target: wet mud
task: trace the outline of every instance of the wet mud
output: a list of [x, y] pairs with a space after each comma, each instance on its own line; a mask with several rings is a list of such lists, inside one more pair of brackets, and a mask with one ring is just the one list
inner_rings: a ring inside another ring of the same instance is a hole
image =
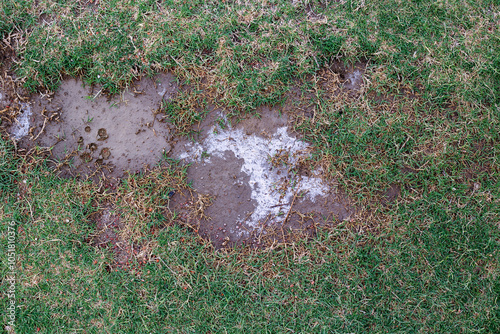
[[[180, 89], [174, 76], [169, 73], [162, 73], [151, 79], [145, 78], [136, 82], [119, 96], [111, 98], [104, 96], [98, 88], [84, 86], [81, 81], [73, 79], [65, 80], [53, 96], [36, 95], [23, 105], [16, 123], [9, 128], [11, 136], [16, 139], [20, 148], [27, 150], [36, 146], [51, 148], [51, 159], [62, 177], [99, 178], [113, 178], [118, 182], [129, 173], [135, 173], [157, 164], [165, 157], [177, 159], [187, 166], [188, 179], [198, 197], [204, 200], [202, 214], [187, 218], [190, 226], [196, 226], [195, 231], [212, 242], [216, 248], [245, 244], [259, 246], [266, 237], [281, 242], [296, 231], [312, 236], [319, 226], [334, 225], [350, 216], [352, 210], [331, 179], [324, 176], [322, 168], [315, 168], [311, 156], [314, 149], [292, 130], [290, 115], [296, 112], [293, 102], [277, 108], [261, 107], [250, 117], [238, 120], [226, 118], [230, 111], [208, 106], [209, 114], [196, 128], [198, 136], [190, 139], [176, 136], [168, 117], [160, 111], [161, 100], [169, 101]], [[362, 72], [353, 71], [343, 73], [342, 88], [355, 92], [362, 83]], [[97, 243], [116, 239], [116, 231], [101, 227], [103, 234], [96, 239]], [[98, 221], [106, 225], [113, 215], [106, 213]], [[171, 209], [183, 212], [183, 207], [173, 199]]]
[[171, 139], [169, 126], [157, 111], [162, 98], [167, 100], [173, 96], [178, 88], [175, 79], [171, 74], [160, 74], [156, 78], [150, 79], [145, 78], [137, 82], [119, 96], [110, 99], [102, 95], [101, 91], [84, 86], [81, 81], [72, 79], [64, 81], [53, 97], [34, 96], [30, 103], [26, 103], [19, 122], [11, 128], [12, 136], [20, 140], [20, 147], [29, 148], [35, 145], [52, 148], [52, 157], [60, 167], [65, 166], [62, 170], [64, 175], [84, 177], [94, 175], [97, 169], [100, 175], [117, 178], [123, 176], [126, 171], [137, 172], [147, 166], [153, 166], [162, 158], [163, 154], [171, 149]]

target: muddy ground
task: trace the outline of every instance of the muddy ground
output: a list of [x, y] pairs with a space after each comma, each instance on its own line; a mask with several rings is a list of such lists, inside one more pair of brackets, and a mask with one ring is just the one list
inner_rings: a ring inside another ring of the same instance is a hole
[[19, 141], [20, 147], [29, 148], [35, 145], [52, 148], [52, 156], [64, 176], [83, 177], [97, 175], [115, 179], [123, 176], [125, 172], [138, 172], [146, 166], [151, 166], [159, 160], [164, 152], [171, 150], [171, 139], [169, 127], [161, 116], [156, 113], [162, 99], [170, 99], [177, 89], [175, 78], [169, 74], [161, 74], [153, 79], [145, 79], [135, 82], [133, 86], [111, 99], [107, 97], [99, 90], [84, 86], [80, 80], [72, 79], [65, 80], [53, 96], [34, 95], [29, 103], [23, 104], [22, 112], [18, 117], [18, 122], [11, 127], [11, 135]]
[[198, 192], [210, 195], [214, 201], [204, 210], [209, 219], [200, 220], [199, 233], [213, 241], [217, 245], [247, 243], [258, 245], [263, 237], [269, 237], [272, 233], [279, 241], [292, 230], [309, 231], [311, 235], [318, 225], [334, 224], [348, 217], [349, 213], [346, 203], [337, 192], [334, 184], [323, 181], [321, 170], [313, 170], [309, 161], [311, 148], [308, 144], [300, 140], [290, 127], [288, 117], [279, 110], [265, 107], [259, 110], [260, 118], [250, 117], [233, 126], [226, 120], [224, 125], [214, 121], [223, 118], [220, 110], [213, 110], [205, 121], [201, 123], [199, 140], [195, 142], [185, 140], [177, 143], [172, 150], [172, 156], [191, 163], [187, 173], [193, 182], [193, 186]]
[[[167, 102], [176, 96], [180, 85], [171, 73], [162, 73], [153, 78], [143, 78], [135, 82], [119, 96], [110, 98], [94, 87], [87, 87], [78, 79], [68, 79], [63, 81], [58, 91], [51, 95], [32, 95], [28, 101], [20, 101], [20, 109], [13, 124], [6, 128], [20, 149], [29, 150], [36, 146], [50, 147], [53, 166], [62, 177], [105, 179], [110, 183], [118, 182], [129, 173], [139, 172], [157, 164], [165, 157], [177, 159], [188, 165], [188, 178], [197, 194], [205, 199], [202, 215], [185, 218], [189, 225], [203, 237], [211, 240], [216, 248], [241, 244], [259, 245], [264, 237], [272, 237], [281, 242], [294, 229], [313, 235], [318, 226], [336, 224], [352, 215], [353, 211], [335, 186], [334, 180], [327, 181], [320, 167], [314, 168], [310, 160], [312, 149], [292, 128], [289, 115], [297, 111], [314, 118], [310, 110], [295, 110], [292, 102], [276, 108], [263, 107], [255, 112], [261, 117], [250, 117], [237, 122], [227, 119], [228, 110], [208, 106], [209, 113], [205, 120], [195, 126], [198, 135], [195, 140], [177, 136], [167, 116], [159, 110], [163, 99]], [[348, 69], [339, 63], [334, 65], [332, 80], [337, 88], [329, 90], [334, 95], [344, 90], [354, 97], [363, 86], [364, 64], [358, 64]], [[172, 209], [187, 212], [181, 207], [187, 198], [177, 193], [171, 201]], [[0, 89], [0, 102], [3, 108], [8, 104], [5, 89]]]

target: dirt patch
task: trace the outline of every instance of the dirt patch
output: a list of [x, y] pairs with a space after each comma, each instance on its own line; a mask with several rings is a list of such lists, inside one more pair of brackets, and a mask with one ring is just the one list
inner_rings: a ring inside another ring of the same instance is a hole
[[23, 104], [23, 113], [18, 117], [18, 121], [10, 130], [12, 136], [20, 141], [20, 147], [29, 148], [35, 145], [52, 148], [52, 154], [60, 167], [72, 167], [63, 169], [66, 174], [74, 176], [83, 175], [94, 175], [97, 170], [106, 176], [121, 177], [126, 171], [137, 172], [147, 165], [153, 165], [161, 158], [163, 153], [170, 150], [170, 129], [164, 118], [157, 115], [160, 102], [173, 96], [178, 88], [175, 79], [171, 74], [161, 74], [153, 79], [142, 79], [120, 95], [112, 99], [103, 96], [101, 91], [90, 87], [84, 87], [80, 80], [65, 80], [54, 96], [33, 96], [30, 103]]
[[336, 192], [334, 184], [324, 181], [321, 170], [310, 167], [313, 161], [309, 161], [311, 150], [310, 146], [296, 137], [289, 129], [287, 116], [269, 108], [261, 108], [258, 112], [260, 118], [249, 118], [232, 126], [220, 110], [213, 110], [210, 117], [200, 127], [200, 137], [197, 142], [181, 141], [176, 144], [172, 152], [172, 156], [191, 164], [188, 169], [188, 176], [197, 192], [209, 195], [214, 199], [204, 212], [210, 219], [201, 219], [199, 229], [200, 234], [211, 239], [217, 247], [229, 244], [251, 243], [258, 244], [260, 239], [267, 234], [280, 230], [279, 239], [284, 239], [285, 230], [302, 229], [320, 224], [332, 224], [349, 216], [349, 208]]
[[383, 194], [381, 201], [382, 204], [387, 205], [393, 203], [399, 199], [401, 192], [401, 188], [399, 185], [395, 184], [391, 184], [388, 188]]
[[93, 237], [92, 243], [95, 247], [104, 248], [111, 248], [114, 252], [116, 261], [118, 265], [125, 265], [131, 257], [129, 245], [119, 238], [118, 231], [122, 226], [119, 215], [108, 208], [105, 208], [97, 214], [94, 218], [96, 225], [97, 234]]
[[[112, 99], [103, 95], [99, 88], [85, 87], [80, 80], [65, 80], [56, 93], [50, 96], [33, 96], [30, 103], [24, 104], [17, 123], [10, 128], [11, 135], [17, 139], [21, 148], [29, 149], [35, 146], [50, 147], [53, 160], [64, 176], [106, 177], [123, 178], [128, 170], [133, 173], [150, 169], [144, 167], [156, 165], [165, 155], [188, 163], [187, 176], [194, 190], [194, 197], [174, 193], [168, 208], [180, 212], [180, 223], [188, 226], [205, 238], [211, 240], [216, 248], [241, 244], [260, 245], [264, 240], [284, 241], [298, 230], [312, 236], [317, 226], [332, 225], [351, 216], [351, 210], [332, 181], [326, 181], [321, 168], [316, 167], [311, 158], [312, 148], [291, 130], [288, 114], [309, 111], [309, 105], [300, 110], [290, 103], [281, 108], [262, 107], [255, 111], [255, 115], [245, 119], [228, 119], [230, 111], [207, 106], [208, 115], [194, 130], [198, 135], [196, 141], [177, 136], [173, 129], [174, 117], [162, 109], [179, 90], [175, 78], [169, 74], [161, 74], [153, 79], [143, 79], [134, 83], [129, 89]], [[96, 245], [103, 244], [114, 248], [117, 264], [122, 265], [130, 260], [131, 247], [118, 237], [119, 217], [107, 208], [95, 220], [100, 231], [95, 240]]]
[[101, 249], [109, 249], [112, 253], [114, 257], [114, 262], [109, 264], [108, 270], [112, 270], [117, 268], [126, 270], [130, 269], [134, 266], [144, 264], [148, 261], [151, 255], [144, 251], [140, 246], [131, 244], [128, 240], [124, 240], [120, 235], [119, 231], [123, 228], [123, 225], [119, 213], [114, 211], [110, 206], [103, 208], [91, 217], [92, 221], [96, 224], [96, 233], [90, 241], [90, 244]]
[[367, 65], [367, 62], [358, 62], [352, 65], [347, 65], [340, 61], [333, 61], [329, 66], [321, 71], [319, 76], [323, 79], [320, 82], [321, 87], [327, 91], [330, 94], [334, 96], [342, 94], [346, 94], [352, 98], [360, 96], [364, 86], [364, 80], [363, 80]]

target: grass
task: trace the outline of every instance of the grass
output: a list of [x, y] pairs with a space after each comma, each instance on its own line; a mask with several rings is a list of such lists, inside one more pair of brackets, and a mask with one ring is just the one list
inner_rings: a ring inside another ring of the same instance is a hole
[[[301, 98], [292, 102], [304, 108], [314, 106], [312, 118], [299, 113], [292, 114], [296, 128], [314, 147], [314, 163], [322, 166], [360, 208], [359, 215], [330, 230], [320, 230], [317, 237], [262, 250], [243, 248], [216, 252], [180, 221], [180, 213], [165, 214], [160, 208], [168, 204], [170, 192], [188, 189], [184, 171], [172, 161], [142, 175], [131, 176], [114, 191], [99, 192], [99, 185], [54, 177], [42, 157], [19, 155], [4, 137], [0, 142], [0, 218], [4, 227], [13, 219], [17, 222], [18, 283], [16, 332], [21, 333], [89, 332], [94, 333], [194, 332], [409, 333], [500, 332], [499, 238], [500, 234], [499, 119], [500, 62], [498, 1], [318, 1], [252, 1], [247, 4], [191, 1], [44, 1], [0, 2], [0, 32], [17, 52], [15, 71], [27, 90], [56, 90], [63, 76], [81, 76], [90, 84], [101, 84], [108, 93], [117, 93], [137, 76], [170, 69], [188, 89], [162, 108], [180, 134], [190, 135], [190, 125], [202, 121], [208, 103], [224, 107], [233, 116], [255, 113], [260, 105], [290, 105], [291, 92], [299, 90]], [[119, 199], [121, 216], [128, 224], [121, 237], [127, 242], [148, 246], [147, 262], [134, 259], [128, 268], [116, 267], [111, 250], [93, 247], [88, 241], [98, 232], [93, 217], [114, 195]], [[366, 63], [365, 81], [361, 93], [353, 95], [340, 88], [342, 62], [348, 64]], [[395, 187], [400, 192], [392, 201], [386, 193]], [[7, 243], [6, 229], [2, 228], [2, 245]], [[0, 308], [6, 309], [7, 298], [2, 298]], [[2, 330], [8, 318], [2, 317]]]
[[[175, 224], [165, 226], [153, 239], [159, 244], [149, 262], [136, 268], [107, 270], [113, 256], [107, 251], [92, 247], [86, 242], [94, 227], [87, 217], [96, 209], [91, 205], [98, 196], [91, 185], [53, 178], [42, 164], [18, 175], [27, 189], [18, 199], [10, 198], [11, 205], [3, 206], [4, 223], [13, 219], [18, 222], [18, 245], [19, 269], [17, 332], [71, 332], [83, 329], [89, 332], [200, 332], [225, 330], [229, 332], [283, 332], [290, 329], [300, 332], [409, 332], [413, 331], [436, 332], [482, 331], [491, 332], [498, 330], [498, 227], [492, 224], [493, 215], [498, 214], [498, 205], [479, 198], [468, 205], [483, 210], [475, 211], [467, 207], [451, 208], [445, 195], [433, 193], [393, 212], [391, 225], [380, 234], [356, 233], [342, 225], [333, 230], [320, 232], [316, 239], [265, 251], [246, 249], [215, 253], [203, 242], [189, 231]], [[155, 193], [141, 185], [136, 191], [141, 190], [155, 199]], [[134, 187], [132, 181], [127, 181], [126, 187]], [[132, 179], [140, 181], [145, 176]]]
[[27, 48], [20, 48], [21, 61], [16, 70], [29, 89], [56, 89], [63, 74], [74, 76], [81, 75], [89, 83], [101, 84], [105, 90], [115, 93], [141, 73], [150, 73], [163, 69], [173, 69], [179, 77], [193, 81], [205, 78], [210, 94], [229, 106], [249, 111], [263, 104], [280, 102], [286, 87], [292, 84], [295, 77], [314, 73], [335, 57], [350, 61], [365, 57], [375, 64], [384, 65], [384, 72], [390, 78], [397, 79], [401, 85], [414, 85], [420, 82], [434, 99], [443, 102], [452, 96], [489, 103], [498, 102], [493, 94], [498, 88], [499, 58], [495, 11], [496, 1], [447, 1], [442, 3], [430, 1], [407, 2], [379, 1], [367, 4], [355, 1], [331, 3], [313, 1], [299, 2], [294, 6], [289, 1], [274, 1], [263, 4], [239, 5], [235, 3], [221, 6], [219, 2], [178, 1], [142, 1], [101, 1], [94, 3], [82, 1], [42, 1], [36, 6], [29, 0], [22, 4], [4, 5], [2, 13], [4, 34], [13, 31], [26, 31]]
[[167, 116], [169, 121], [173, 124], [175, 134], [182, 136], [193, 136], [197, 131], [192, 129], [193, 125], [199, 125], [204, 118], [208, 111], [206, 107], [206, 101], [201, 99], [200, 94], [196, 94], [196, 92], [179, 92], [174, 99], [167, 101], [163, 100], [160, 107], [159, 112], [163, 113]]

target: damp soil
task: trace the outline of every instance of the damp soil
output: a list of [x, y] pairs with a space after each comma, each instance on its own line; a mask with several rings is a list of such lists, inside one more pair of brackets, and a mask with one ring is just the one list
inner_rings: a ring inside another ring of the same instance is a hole
[[112, 270], [116, 268], [129, 270], [134, 266], [138, 266], [146, 263], [149, 259], [149, 254], [139, 245], [133, 244], [120, 236], [120, 232], [123, 228], [123, 224], [121, 218], [120, 213], [115, 211], [112, 205], [109, 204], [93, 214], [90, 218], [96, 227], [96, 231], [95, 235], [91, 236], [88, 241], [94, 247], [102, 249], [108, 249], [113, 255], [113, 263], [108, 264], [107, 270]]
[[[112, 178], [117, 182], [131, 173], [143, 171], [167, 157], [177, 159], [187, 166], [187, 175], [195, 194], [194, 198], [175, 193], [169, 208], [188, 215], [188, 208], [202, 204], [203, 212], [196, 216], [185, 217], [185, 222], [217, 248], [246, 244], [256, 246], [275, 241], [287, 241], [294, 235], [313, 236], [319, 226], [332, 226], [352, 216], [353, 210], [337, 188], [334, 181], [325, 177], [321, 168], [315, 168], [311, 156], [313, 149], [294, 132], [290, 123], [298, 113], [311, 113], [309, 109], [296, 110], [294, 100], [277, 108], [262, 107], [245, 119], [227, 119], [230, 110], [208, 106], [208, 116], [194, 128], [198, 136], [190, 139], [176, 136], [167, 116], [159, 112], [162, 101], [172, 99], [180, 89], [174, 76], [169, 73], [162, 73], [153, 78], [144, 78], [135, 82], [119, 96], [111, 98], [104, 96], [98, 88], [85, 86], [80, 80], [71, 79], [63, 81], [59, 89], [51, 96], [35, 95], [20, 113], [30, 112], [28, 130], [17, 139], [19, 148], [28, 150], [36, 146], [51, 148], [51, 159], [61, 176], [97, 179]], [[116, 248], [118, 226], [112, 225], [118, 218], [107, 207], [97, 220], [101, 231], [94, 241], [98, 245], [108, 244]], [[345, 72], [342, 89], [356, 90], [361, 81], [356, 81]], [[129, 258], [121, 250], [117, 250], [118, 263], [126, 262]]]
[[320, 83], [322, 87], [330, 94], [336, 96], [336, 95], [345, 94], [350, 98], [356, 98], [360, 96], [363, 90], [364, 84], [363, 80], [367, 65], [366, 61], [357, 62], [351, 65], [347, 65], [340, 61], [336, 60], [330, 63], [330, 65], [323, 69], [322, 73], [320, 75], [323, 79]]
[[[32, 96], [29, 106], [31, 115], [28, 133], [14, 133], [14, 136], [21, 137], [20, 148], [29, 149], [36, 145], [43, 147], [51, 147], [52, 157], [64, 176], [86, 177], [95, 175], [116, 178], [122, 177], [127, 172], [135, 173], [158, 162], [164, 153], [169, 151], [171, 139], [169, 126], [157, 111], [162, 99], [170, 99], [178, 91], [175, 77], [168, 73], [159, 75], [152, 79], [144, 78], [118, 96], [111, 99], [103, 95], [101, 91], [92, 87], [85, 87], [81, 81], [73, 79], [65, 80], [53, 96]], [[16, 128], [12, 126], [11, 133], [15, 132]]]
[[258, 117], [251, 117], [236, 122], [224, 118], [222, 111], [218, 109], [212, 109], [207, 118], [198, 128], [199, 136], [196, 141], [180, 140], [174, 145], [171, 155], [189, 164], [187, 172], [194, 189], [213, 198], [211, 204], [205, 210], [206, 218], [200, 218], [196, 228], [201, 236], [210, 239], [217, 248], [229, 245], [249, 244], [255, 246], [275, 241], [279, 242], [286, 241], [296, 232], [305, 235], [313, 236], [318, 226], [334, 225], [350, 216], [352, 210], [333, 182], [325, 179], [321, 170], [312, 168], [310, 159], [311, 147], [300, 139], [299, 135], [291, 130], [288, 116], [279, 109], [263, 107], [257, 110]]

